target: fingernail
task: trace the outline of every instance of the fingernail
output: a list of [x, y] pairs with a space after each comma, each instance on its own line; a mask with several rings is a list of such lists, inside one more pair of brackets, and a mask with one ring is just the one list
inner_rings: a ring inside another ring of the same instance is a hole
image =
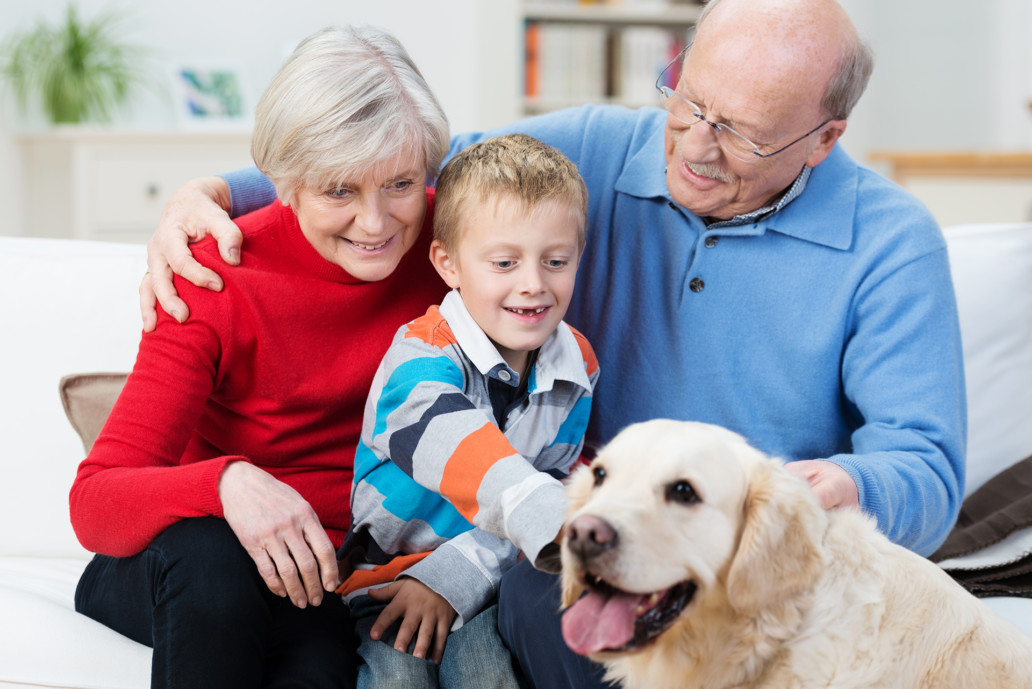
[[322, 601], [322, 597], [318, 595], [313, 597], [311, 601], [312, 605], [316, 606], [320, 605]]
[[215, 281], [211, 281], [207, 284], [207, 288], [212, 291], [221, 291], [221, 284]]
[[234, 261], [239, 261], [240, 257], [240, 253], [239, 249], [232, 248], [228, 251], [230, 260]]
[[297, 608], [303, 609], [306, 607], [307, 601], [299, 598], [295, 600], [295, 604]]
[[184, 320], [182, 313], [179, 309], [172, 309], [170, 314], [174, 319], [180, 323], [182, 323]]

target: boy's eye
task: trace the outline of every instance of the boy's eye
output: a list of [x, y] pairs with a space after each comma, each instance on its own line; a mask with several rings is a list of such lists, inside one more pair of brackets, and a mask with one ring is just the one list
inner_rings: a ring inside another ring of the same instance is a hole
[[493, 264], [495, 267], [501, 270], [506, 270], [511, 268], [515, 265], [515, 261], [509, 260], [502, 260], [498, 261], [494, 261]]
[[549, 259], [544, 262], [549, 268], [560, 269], [568, 265], [569, 261], [566, 259]]

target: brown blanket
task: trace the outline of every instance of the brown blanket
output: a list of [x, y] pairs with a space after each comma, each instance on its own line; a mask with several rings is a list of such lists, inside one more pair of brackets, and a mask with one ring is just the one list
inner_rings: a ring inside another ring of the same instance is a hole
[[[1032, 456], [1016, 463], [993, 478], [973, 493], [964, 501], [957, 523], [941, 547], [930, 558], [934, 563], [970, 554], [997, 543], [1018, 530], [1032, 527]], [[1015, 561], [977, 569], [950, 568], [945, 570], [974, 595], [982, 597], [1002, 595], [1032, 597], [1032, 553], [1027, 553]]]

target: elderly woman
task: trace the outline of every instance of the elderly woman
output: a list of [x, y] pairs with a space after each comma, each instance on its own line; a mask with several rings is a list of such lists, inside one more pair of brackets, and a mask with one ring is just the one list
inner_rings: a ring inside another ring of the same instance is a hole
[[[70, 496], [72, 523], [82, 544], [97, 554], [81, 578], [76, 597], [77, 610], [154, 649], [152, 679], [154, 687], [341, 687], [355, 684], [355, 642], [349, 613], [333, 590], [339, 581], [335, 553], [349, 527], [352, 465], [371, 379], [398, 326], [422, 314], [446, 292], [427, 257], [430, 241], [427, 176], [435, 174], [449, 146], [448, 121], [403, 46], [380, 30], [325, 29], [304, 41], [278, 72], [258, 103], [252, 152], [256, 164], [276, 185], [279, 201], [238, 220], [247, 239], [240, 265], [217, 294], [177, 279], [176, 287], [192, 305], [191, 319], [182, 326], [162, 311], [154, 330], [143, 335], [135, 367], [99, 439], [80, 466]], [[196, 244], [195, 255], [210, 266], [220, 261], [214, 241]]]

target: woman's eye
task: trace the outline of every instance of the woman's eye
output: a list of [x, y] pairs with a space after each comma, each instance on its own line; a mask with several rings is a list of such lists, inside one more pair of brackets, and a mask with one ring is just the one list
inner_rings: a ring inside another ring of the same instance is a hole
[[345, 198], [352, 194], [352, 190], [344, 188], [337, 188], [339, 189], [334, 189], [327, 192], [327, 196], [338, 199]]
[[402, 180], [393, 183], [390, 188], [396, 191], [404, 191], [410, 188], [414, 183], [410, 180]]

